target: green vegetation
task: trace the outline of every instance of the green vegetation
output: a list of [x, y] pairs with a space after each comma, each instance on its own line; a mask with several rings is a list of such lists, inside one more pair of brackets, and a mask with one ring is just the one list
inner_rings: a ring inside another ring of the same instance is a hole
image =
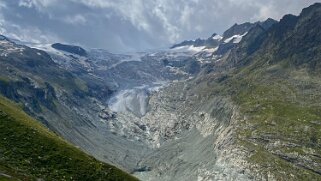
[[8, 83], [10, 81], [7, 77], [1, 76], [0, 77], [0, 82], [4, 84]]
[[247, 119], [239, 125], [237, 133], [238, 143], [249, 150], [252, 153], [248, 160], [252, 164], [252, 169], [258, 171], [266, 177], [271, 174], [278, 180], [320, 180], [321, 142], [321, 103], [320, 96], [321, 78], [308, 73], [306, 68], [283, 67], [279, 64], [272, 66], [263, 66], [259, 67], [254, 64], [234, 72], [234, 76], [224, 83], [224, 88], [228, 87], [225, 91], [229, 92], [235, 102], [239, 105], [241, 112]]
[[113, 166], [98, 161], [92, 157], [85, 154], [85, 153], [66, 142], [33, 119], [21, 110], [19, 106], [0, 96], [0, 180], [34, 180], [38, 179], [51, 180], [110, 180], [114, 181], [137, 180], [137, 179], [122, 171]]

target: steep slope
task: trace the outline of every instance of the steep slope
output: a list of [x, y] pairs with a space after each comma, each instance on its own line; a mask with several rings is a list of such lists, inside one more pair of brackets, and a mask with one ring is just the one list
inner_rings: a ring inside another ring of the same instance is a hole
[[[251, 61], [256, 60], [262, 64], [267, 63], [272, 63], [283, 62], [289, 66], [293, 66], [298, 67], [307, 66], [317, 72], [319, 59], [316, 55], [320, 54], [319, 45], [320, 47], [320, 24], [318, 23], [320, 19], [319, 5], [318, 3], [307, 8], [303, 9], [302, 13], [298, 17], [293, 15], [287, 15], [282, 18], [279, 23], [274, 26], [268, 31], [263, 31], [251, 34], [245, 37], [247, 40], [242, 42], [242, 45], [234, 50], [235, 55], [231, 56], [229, 60], [239, 65], [248, 63]], [[248, 41], [249, 38], [256, 41]], [[240, 52], [244, 53], [240, 58]]]
[[[321, 171], [320, 156], [320, 122], [321, 118], [319, 113], [320, 107], [320, 96], [319, 92], [321, 84], [319, 75], [320, 53], [321, 42], [320, 37], [321, 4], [318, 3], [304, 9], [298, 17], [291, 15], [284, 16], [279, 23], [272, 27], [269, 31], [258, 34], [254, 34], [248, 35], [254, 37], [260, 37], [261, 41], [247, 42], [243, 42], [243, 46], [235, 50], [236, 54], [232, 54], [228, 61], [233, 60], [238, 68], [234, 76], [225, 82], [234, 92], [235, 101], [239, 104], [247, 118], [246, 122], [240, 125], [239, 133], [240, 143], [250, 150], [253, 150], [249, 160], [257, 165], [250, 167], [254, 170], [264, 173], [265, 178], [273, 177], [277, 179], [285, 178], [288, 174], [291, 180], [319, 180]], [[253, 46], [254, 43], [259, 48], [255, 51], [251, 52], [243, 52], [240, 48]], [[273, 170], [279, 170], [275, 173]]]
[[38, 179], [53, 180], [133, 180], [138, 180], [113, 166], [100, 162], [76, 148], [45, 128], [35, 120], [22, 111], [19, 106], [0, 96], [0, 168], [0, 180], [34, 180]]

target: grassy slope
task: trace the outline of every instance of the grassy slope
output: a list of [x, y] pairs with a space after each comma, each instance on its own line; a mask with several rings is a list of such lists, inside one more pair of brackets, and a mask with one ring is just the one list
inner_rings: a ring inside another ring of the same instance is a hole
[[[114, 180], [137, 180], [137, 179], [122, 171], [110, 165], [100, 162], [66, 142], [51, 132], [21, 110], [19, 106], [0, 96], [0, 176], [0, 180], [14, 180], [18, 179], [27, 180], [33, 180], [40, 178], [47, 180]], [[12, 176], [9, 178], [5, 175]]]
[[[278, 180], [320, 180], [321, 176], [316, 171], [320, 170], [320, 165], [313, 165], [313, 162], [320, 163], [320, 159], [321, 151], [320, 147], [321, 127], [321, 106], [320, 101], [321, 95], [320, 91], [321, 85], [321, 80], [318, 75], [310, 74], [304, 66], [300, 68], [288, 67], [279, 64], [272, 66], [256, 65], [254, 64], [238, 71], [235, 76], [226, 82], [229, 91], [233, 97], [234, 101], [240, 106], [242, 112], [246, 117], [246, 121], [239, 126], [238, 133], [239, 143], [247, 148], [253, 153], [249, 158], [249, 162], [254, 164], [252, 168], [257, 169], [267, 177], [270, 173]], [[302, 162], [301, 158], [308, 158], [311, 162]]]
[[236, 134], [238, 144], [249, 151], [248, 164], [252, 173], [256, 173], [262, 177], [257, 177], [258, 180], [270, 179], [272, 175], [277, 180], [306, 180], [308, 181], [321, 180], [321, 100], [321, 81], [320, 74], [312, 72], [305, 66], [295, 67], [283, 62], [271, 65], [258, 61], [260, 57], [256, 57], [258, 58], [249, 65], [226, 71], [206, 75], [197, 81], [196, 92], [204, 96], [221, 96], [231, 98], [236, 105], [240, 108], [240, 113], [244, 116], [245, 120], [238, 123]]

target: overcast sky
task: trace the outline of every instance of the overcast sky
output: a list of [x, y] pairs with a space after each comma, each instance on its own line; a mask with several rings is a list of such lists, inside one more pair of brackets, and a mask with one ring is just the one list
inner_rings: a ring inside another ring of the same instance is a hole
[[225, 30], [235, 23], [240, 23], [248, 21], [253, 22], [260, 20], [264, 20], [270, 17], [278, 20], [285, 14], [297, 14], [305, 7], [320, 1], [310, 0], [0, 0], [0, 33], [10, 37], [26, 41], [46, 43], [61, 42], [81, 45], [88, 48], [103, 48], [113, 52], [134, 51], [167, 47], [172, 44], [187, 39], [204, 38], [208, 37], [215, 32], [220, 34]]

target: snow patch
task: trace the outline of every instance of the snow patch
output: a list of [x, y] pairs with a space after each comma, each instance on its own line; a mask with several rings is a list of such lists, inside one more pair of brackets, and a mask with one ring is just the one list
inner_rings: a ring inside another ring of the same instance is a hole
[[248, 32], [245, 33], [241, 35], [234, 35], [231, 37], [224, 40], [224, 43], [228, 43], [232, 41], [233, 39], [233, 43], [239, 43], [242, 39], [247, 33]]
[[217, 51], [218, 49], [218, 47], [214, 47], [216, 48], [212, 48], [204, 49], [204, 52], [211, 53], [213, 53]]
[[169, 70], [175, 74], [187, 75], [189, 74], [185, 72], [176, 67], [167, 66], [165, 67], [169, 68]]
[[223, 37], [219, 35], [216, 35], [212, 37], [212, 39], [217, 40], [221, 40]]
[[194, 53], [192, 54], [200, 52], [206, 48], [205, 46], [196, 47], [193, 45], [186, 45], [188, 46], [183, 46], [177, 47], [171, 50], [174, 51], [189, 52]]
[[5, 57], [9, 55], [7, 54], [16, 53], [23, 54], [23, 52], [25, 49], [24, 47], [14, 44], [16, 43], [11, 42], [6, 39], [1, 39], [0, 42], [0, 50], [2, 50], [1, 56], [5, 56]]

